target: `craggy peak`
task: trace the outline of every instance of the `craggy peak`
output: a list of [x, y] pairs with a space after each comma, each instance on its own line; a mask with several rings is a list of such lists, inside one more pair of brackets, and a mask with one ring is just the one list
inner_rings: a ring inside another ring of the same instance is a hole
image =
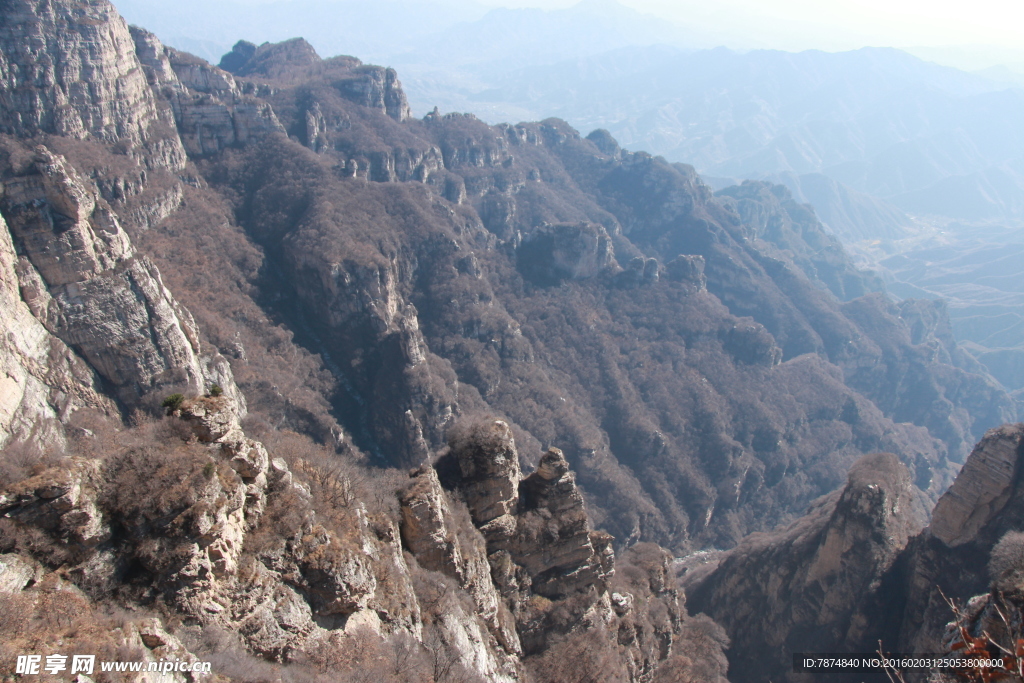
[[[415, 113], [396, 70], [320, 53], [303, 38], [260, 44], [241, 35], [217, 65], [167, 45], [143, 27], [130, 26], [107, 0], [0, 0], [0, 678], [5, 681], [160, 682], [659, 683], [1011, 680], [1024, 636], [1024, 428], [1018, 396], [961, 342], [944, 300], [898, 295], [829, 229], [795, 189], [761, 179], [719, 186], [686, 165], [621, 146], [606, 129], [584, 135], [559, 118], [494, 126], [469, 113]], [[891, 652], [1008, 657], [998, 679], [990, 670], [799, 673], [793, 653], [874, 653]]]

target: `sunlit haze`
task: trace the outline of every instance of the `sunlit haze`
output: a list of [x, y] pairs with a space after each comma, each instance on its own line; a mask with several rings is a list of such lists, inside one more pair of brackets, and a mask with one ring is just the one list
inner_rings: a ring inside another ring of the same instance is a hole
[[[582, 4], [571, 0], [393, 0], [376, 4], [337, 0], [212, 0], [208, 2], [183, 1], [171, 7], [161, 0], [120, 0], [115, 3], [129, 21], [149, 26], [171, 41], [211, 59], [242, 35], [257, 42], [303, 35], [319, 49], [358, 52], [364, 58], [391, 61], [411, 48], [408, 39], [433, 35], [458, 22], [477, 22], [490, 10], [501, 8], [558, 11], [572, 9], [574, 16], [634, 10], [634, 18], [657, 19], [647, 25], [678, 31], [678, 40], [665, 40], [665, 34], [652, 37], [650, 42], [669, 42], [685, 48], [729, 47], [737, 50], [758, 49], [844, 51], [868, 46], [901, 48], [929, 61], [974, 71], [1004, 64], [1016, 71], [1024, 70], [1024, 4], [985, 0], [969, 3], [952, 0], [839, 0], [823, 3], [812, 0], [712, 0], [583, 0]], [[202, 23], [191, 20], [197, 11], [205, 15]], [[627, 43], [636, 44], [636, 33]]]
[[[812, 48], [830, 50], [853, 49], [867, 45], [898, 46], [992, 45], [1018, 50], [1024, 45], [1024, 4], [990, 0], [968, 3], [952, 0], [844, 0], [824, 3], [813, 0], [791, 0], [768, 2], [756, 0], [718, 0], [711, 2], [696, 0], [623, 0], [621, 4], [683, 24], [697, 24], [734, 34], [737, 40], [746, 39], [757, 46], [791, 50]], [[482, 3], [489, 6], [559, 8], [569, 7], [576, 3], [560, 0], [491, 1]]]

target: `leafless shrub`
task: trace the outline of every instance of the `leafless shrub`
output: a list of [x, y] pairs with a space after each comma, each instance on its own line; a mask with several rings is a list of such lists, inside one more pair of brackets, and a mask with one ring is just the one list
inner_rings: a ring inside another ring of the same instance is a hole
[[36, 444], [30, 441], [8, 444], [0, 453], [0, 490], [20, 481], [40, 473], [46, 469], [59, 463], [65, 455], [63, 451], [51, 449], [43, 450]]
[[534, 683], [623, 683], [629, 679], [625, 665], [614, 637], [600, 625], [595, 628], [575, 633], [554, 644], [542, 655], [528, 659], [527, 664]]
[[1011, 589], [1021, 584], [1024, 577], [1024, 532], [1016, 531], [1008, 531], [995, 546], [991, 552], [988, 566], [990, 579], [998, 590], [1006, 590]]
[[428, 570], [421, 567], [415, 562], [415, 558], [408, 556], [415, 594], [420, 605], [422, 616], [427, 623], [432, 623], [451, 611], [450, 606], [458, 587], [456, 579], [437, 572]]

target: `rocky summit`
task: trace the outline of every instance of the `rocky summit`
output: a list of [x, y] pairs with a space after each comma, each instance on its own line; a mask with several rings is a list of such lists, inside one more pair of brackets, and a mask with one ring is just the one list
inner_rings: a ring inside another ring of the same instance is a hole
[[[879, 639], [909, 651], [949, 651], [992, 626], [1019, 586], [1019, 426], [1019, 405], [955, 341], [942, 303], [890, 299], [880, 278], [860, 270], [813, 214], [783, 187], [755, 181], [714, 192], [691, 167], [620, 147], [606, 130], [582, 135], [560, 119], [492, 126], [467, 113], [412, 115], [397, 72], [346, 56], [322, 57], [301, 38], [275, 44], [239, 41], [217, 66], [166, 45], [142, 27], [128, 26], [107, 0], [0, 0], [0, 614], [0, 674], [14, 677], [18, 654], [94, 654], [102, 661], [209, 663], [218, 679], [256, 681], [697, 681], [794, 680], [787, 656], [801, 650], [873, 649]], [[952, 617], [942, 594], [969, 606]]]

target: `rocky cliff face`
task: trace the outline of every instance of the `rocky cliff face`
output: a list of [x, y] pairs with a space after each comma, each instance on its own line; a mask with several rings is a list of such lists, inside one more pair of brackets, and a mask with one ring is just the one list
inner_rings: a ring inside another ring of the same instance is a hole
[[[767, 661], [781, 680], [801, 680], [788, 669], [792, 651], [872, 651], [880, 640], [887, 652], [955, 652], [964, 632], [979, 638], [986, 631], [1004, 645], [1020, 637], [1019, 577], [1023, 563], [1017, 531], [1022, 519], [1019, 473], [1024, 426], [1016, 424], [990, 430], [974, 449], [951, 487], [940, 497], [924, 530], [906, 473], [890, 456], [868, 456], [851, 471], [848, 487], [826, 499], [790, 527], [767, 534], [754, 534], [734, 549], [706, 563], [694, 561], [684, 581], [691, 607], [705, 611], [723, 625], [735, 644], [730, 659], [734, 680], [760, 680]], [[947, 597], [960, 607], [960, 616], [951, 609]]]
[[[111, 5], [87, 5], [79, 15], [63, 4], [27, 2], [7, 2], [4, 6], [5, 24], [3, 34], [3, 129], [7, 134], [29, 134], [46, 132], [80, 138], [92, 135], [113, 141], [124, 138], [139, 143], [156, 115], [156, 105], [138, 65], [127, 26]], [[47, 55], [40, 61], [38, 54]]]
[[[164, 285], [154, 264], [134, 247], [128, 230], [149, 227], [177, 209], [182, 197], [181, 182], [172, 174], [184, 170], [185, 154], [169, 104], [149, 86], [141, 62], [157, 65], [155, 80], [176, 78], [158, 41], [137, 45], [124, 22], [108, 4], [92, 4], [75, 10], [63, 4], [12, 3], [4, 12], [8, 18], [0, 47], [5, 66], [5, 132], [16, 136], [43, 135], [33, 150], [8, 137], [4, 142], [3, 185], [0, 207], [9, 231], [21, 301], [54, 339], [68, 348], [69, 369], [78, 365], [75, 390], [67, 390], [62, 419], [66, 421], [74, 411], [75, 397], [99, 381], [127, 409], [140, 407], [169, 389], [182, 388], [198, 394], [214, 383], [244, 405], [225, 362], [216, 353], [203, 355], [196, 323]], [[30, 34], [39, 42], [35, 52], [26, 51]], [[69, 383], [54, 376], [54, 386]], [[100, 405], [95, 399], [77, 405]], [[79, 147], [66, 141], [80, 138]], [[78, 159], [78, 168], [65, 154]]]
[[39, 133], [48, 133], [80, 139], [89, 138], [112, 142], [123, 141], [151, 165], [178, 170], [184, 166], [185, 156], [178, 137], [168, 129], [169, 119], [165, 105], [158, 103], [146, 82], [126, 23], [109, 3], [90, 3], [75, 7], [62, 3], [11, 1], [3, 5], [5, 20], [0, 39], [0, 131], [10, 135], [29, 136]]
[[79, 353], [111, 386], [124, 404], [135, 405], [149, 392], [165, 387], [180, 385], [196, 393], [204, 389], [204, 374], [198, 358], [200, 349], [194, 322], [166, 290], [156, 269], [146, 257], [137, 254], [116, 215], [65, 159], [39, 146], [30, 165], [19, 173], [11, 168], [0, 205], [6, 217], [19, 258], [19, 283], [24, 301], [47, 330]]
[[52, 335], [34, 315], [20, 295], [17, 256], [7, 227], [0, 216], [0, 295], [4, 312], [0, 319], [3, 330], [0, 357], [3, 375], [0, 385], [0, 442], [3, 446], [33, 440], [43, 448], [63, 445], [65, 438], [63, 424], [77, 410], [88, 406], [113, 413], [114, 405], [101, 394], [100, 380], [95, 372], [58, 338]]
[[458, 474], [453, 483], [465, 498], [474, 524], [487, 540], [487, 555], [497, 590], [510, 601], [526, 652], [538, 652], [544, 650], [551, 626], [545, 622], [545, 613], [531, 606], [531, 598], [536, 595], [559, 602], [583, 594], [592, 605], [608, 601], [607, 580], [612, 571], [613, 556], [608, 535], [590, 530], [584, 503], [561, 451], [552, 448], [541, 459], [535, 472], [524, 478], [520, 474], [518, 453], [508, 424], [500, 420], [476, 425], [453, 440], [448, 458], [457, 462]]
[[250, 83], [245, 93], [230, 74], [188, 54], [165, 48], [154, 35], [136, 27], [131, 27], [131, 36], [148, 81], [170, 106], [181, 142], [188, 153], [194, 156], [214, 153], [227, 147], [246, 143], [252, 138], [283, 130], [271, 107], [252, 95], [258, 88]]
[[792, 675], [792, 653], [846, 651], [872, 647], [870, 626], [886, 609], [881, 579], [892, 566], [910, 536], [919, 531], [923, 522], [907, 469], [892, 454], [874, 454], [861, 458], [851, 470], [845, 487], [817, 503], [809, 513], [789, 527], [767, 534], [753, 534], [719, 559], [713, 571], [704, 566], [687, 578], [686, 587], [691, 608], [708, 614], [722, 624], [732, 639], [732, 664], [734, 680], [762, 680], [765, 675], [787, 681]]
[[902, 606], [903, 619], [898, 635], [899, 645], [914, 648], [916, 652], [929, 647], [941, 652], [945, 624], [951, 621], [953, 616], [943, 594], [963, 604], [976, 595], [988, 592], [991, 583], [985, 565], [994, 547], [1007, 532], [1018, 529], [1022, 518], [1019, 474], [1024, 427], [1017, 423], [990, 430], [974, 449], [954, 483], [936, 504], [929, 527], [906, 550], [905, 602]]
[[[234, 677], [317, 679], [352, 672], [398, 680], [693, 680], [722, 681], [728, 636], [708, 617], [688, 617], [668, 552], [737, 545], [748, 533], [781, 524], [845, 481], [845, 488], [776, 538], [746, 541], [703, 582], [695, 606], [759, 616], [789, 645], [811, 619], [819, 641], [867, 638], [873, 628], [871, 601], [853, 608], [854, 595], [880, 597], [909, 575], [907, 501], [942, 490], [972, 435], [1009, 417], [1015, 408], [953, 344], [940, 310], [918, 302], [889, 306], [825, 235], [820, 225], [776, 188], [755, 184], [717, 197], [689, 167], [622, 150], [606, 133], [584, 137], [560, 120], [492, 127], [470, 115], [434, 113], [413, 121], [395, 72], [345, 57], [322, 59], [302, 39], [259, 46], [240, 43], [219, 68], [165, 46], [146, 30], [128, 29], [105, 0], [60, 2], [7, 2], [0, 34], [0, 376], [0, 549], [5, 600], [53, 643], [88, 632], [46, 617], [55, 590], [95, 621], [110, 595], [160, 620], [110, 626], [101, 647], [144, 647], [146, 657], [210, 655]], [[940, 522], [959, 508], [946, 502], [935, 533], [909, 543], [916, 557], [952, 538]], [[754, 632], [723, 614], [737, 644], [757, 649]], [[775, 614], [779, 586], [792, 598], [790, 611]], [[1000, 495], [962, 496], [998, 506]], [[932, 599], [905, 592], [907, 606]]]

